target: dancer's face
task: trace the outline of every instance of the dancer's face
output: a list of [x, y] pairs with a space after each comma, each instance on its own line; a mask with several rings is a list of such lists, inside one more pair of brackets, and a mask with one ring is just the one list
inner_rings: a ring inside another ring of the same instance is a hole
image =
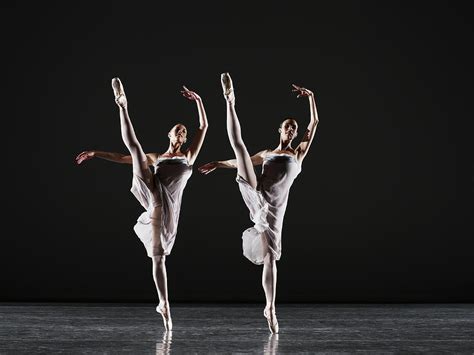
[[280, 136], [281, 139], [285, 141], [294, 139], [297, 135], [297, 130], [298, 126], [296, 120], [290, 118], [283, 121], [280, 126], [279, 130]]
[[172, 128], [168, 134], [169, 139], [170, 137], [170, 142], [183, 144], [186, 142], [187, 138], [187, 130], [185, 126], [181, 124], [177, 124]]

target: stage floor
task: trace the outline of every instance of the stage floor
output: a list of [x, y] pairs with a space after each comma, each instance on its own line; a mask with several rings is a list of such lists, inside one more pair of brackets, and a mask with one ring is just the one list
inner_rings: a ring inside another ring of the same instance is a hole
[[165, 332], [160, 315], [155, 312], [155, 305], [149, 304], [14, 303], [0, 303], [0, 354], [16, 353], [35, 354], [65, 353], [114, 354], [120, 353], [139, 354], [221, 354], [250, 353], [261, 354], [359, 352], [388, 353], [474, 353], [474, 304], [334, 304], [276, 305], [281, 334], [271, 336], [262, 313], [264, 305], [212, 304], [199, 305], [189, 304], [172, 304], [172, 311], [174, 327], [173, 332]]

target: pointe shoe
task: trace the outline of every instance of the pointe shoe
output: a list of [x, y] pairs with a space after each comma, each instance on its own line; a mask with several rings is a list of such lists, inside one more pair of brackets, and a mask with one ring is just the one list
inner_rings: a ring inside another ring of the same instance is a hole
[[226, 100], [233, 103], [235, 101], [235, 97], [234, 92], [232, 80], [228, 72], [221, 74], [221, 82], [223, 90], [223, 93]]
[[157, 313], [161, 314], [161, 315], [163, 319], [164, 326], [166, 331], [171, 331], [172, 329], [172, 321], [168, 310], [164, 307], [160, 307], [160, 305], [159, 304], [156, 308]]
[[265, 309], [264, 312], [264, 316], [267, 320], [268, 325], [269, 329], [272, 334], [278, 334], [279, 332], [279, 327], [277, 319], [275, 313], [273, 313], [273, 315]]
[[115, 98], [119, 97], [120, 95], [124, 95], [124, 91], [123, 86], [119, 78], [117, 77], [116, 77], [112, 79], [112, 86], [114, 93]]
[[122, 83], [118, 77], [116, 77], [112, 79], [112, 86], [116, 103], [121, 107], [126, 108], [127, 106], [127, 101]]

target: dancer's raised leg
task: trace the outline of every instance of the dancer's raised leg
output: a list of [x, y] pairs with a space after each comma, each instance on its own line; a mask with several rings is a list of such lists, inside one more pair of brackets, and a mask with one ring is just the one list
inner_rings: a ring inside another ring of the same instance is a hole
[[153, 191], [154, 187], [152, 183], [152, 173], [148, 167], [147, 158], [137, 138], [128, 113], [128, 105], [123, 86], [119, 78], [112, 78], [112, 86], [116, 102], [119, 107], [120, 113], [121, 133], [123, 141], [129, 151], [132, 158], [133, 173], [145, 181], [148, 187]]
[[252, 187], [256, 188], [257, 184], [257, 179], [250, 156], [244, 143], [241, 134], [241, 129], [235, 108], [235, 95], [231, 78], [228, 72], [221, 74], [221, 82], [226, 100], [227, 112], [227, 131], [230, 142], [236, 157], [238, 174], [249, 183]]

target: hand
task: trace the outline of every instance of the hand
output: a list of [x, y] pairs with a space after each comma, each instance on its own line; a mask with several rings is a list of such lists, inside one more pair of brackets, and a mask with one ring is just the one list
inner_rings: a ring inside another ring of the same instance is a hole
[[293, 88], [292, 92], [298, 92], [297, 98], [306, 96], [307, 97], [315, 95], [313, 93], [313, 92], [303, 87], [300, 87], [294, 84], [292, 84]]
[[182, 95], [186, 98], [190, 100], [196, 101], [201, 100], [201, 97], [196, 93], [188, 89], [184, 86], [183, 87], [184, 90], [181, 90]]
[[217, 162], [211, 162], [206, 164], [205, 164], [199, 167], [198, 170], [200, 172], [206, 175], [213, 171], [217, 168]]
[[76, 164], [80, 164], [84, 161], [92, 159], [95, 155], [95, 152], [93, 151], [85, 151], [76, 156]]

